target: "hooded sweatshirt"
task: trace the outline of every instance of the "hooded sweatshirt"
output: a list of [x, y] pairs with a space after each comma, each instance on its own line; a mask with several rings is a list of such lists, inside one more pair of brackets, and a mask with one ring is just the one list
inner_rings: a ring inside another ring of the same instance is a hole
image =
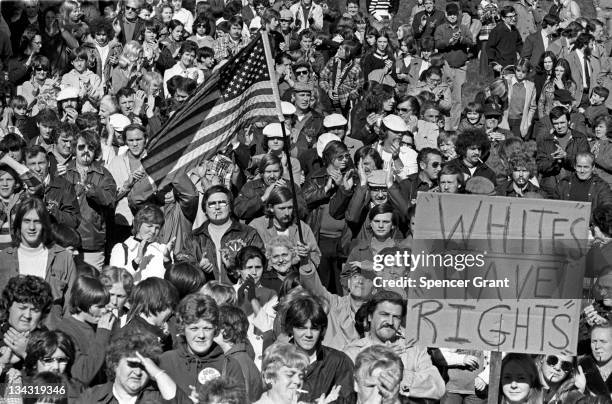
[[[177, 384], [180, 389], [189, 396], [191, 392], [190, 385], [199, 388], [202, 384], [220, 377], [225, 377], [245, 391], [245, 380], [241, 368], [241, 364], [231, 357], [226, 357], [221, 347], [214, 342], [208, 352], [201, 355], [197, 355], [190, 352], [185, 341], [183, 339], [179, 344], [178, 348], [164, 353], [160, 358], [160, 366]], [[184, 404], [192, 404], [188, 399]]]

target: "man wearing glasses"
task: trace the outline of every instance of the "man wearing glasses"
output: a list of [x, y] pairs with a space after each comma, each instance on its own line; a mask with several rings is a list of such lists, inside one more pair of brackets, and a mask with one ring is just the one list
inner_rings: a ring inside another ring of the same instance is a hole
[[127, 0], [123, 11], [123, 15], [117, 17], [121, 27], [121, 31], [119, 37], [120, 42], [124, 45], [128, 42], [134, 40], [138, 40], [144, 32], [144, 21], [138, 17], [141, 6], [141, 0]]
[[517, 14], [515, 10], [512, 6], [506, 6], [501, 9], [500, 14], [502, 21], [498, 23], [496, 27], [490, 32], [487, 44], [487, 53], [489, 62], [493, 67], [496, 72], [501, 72], [504, 67], [515, 64], [522, 49], [523, 41], [519, 32], [516, 27], [517, 18]]
[[193, 259], [204, 272], [208, 280], [215, 279], [223, 283], [232, 284], [228, 276], [228, 269], [233, 267], [236, 254], [245, 246], [255, 246], [264, 250], [263, 242], [255, 229], [240, 222], [231, 215], [233, 199], [231, 192], [222, 185], [213, 185], [203, 194], [202, 207], [208, 219], [186, 239], [181, 255]]
[[82, 219], [77, 230], [81, 236], [84, 255], [84, 261], [100, 270], [104, 264], [104, 254], [106, 242], [106, 224], [115, 207], [117, 191], [117, 186], [110, 172], [97, 160], [101, 152], [100, 141], [94, 131], [84, 131], [78, 135], [76, 145], [76, 158], [67, 163], [65, 178], [75, 187]]

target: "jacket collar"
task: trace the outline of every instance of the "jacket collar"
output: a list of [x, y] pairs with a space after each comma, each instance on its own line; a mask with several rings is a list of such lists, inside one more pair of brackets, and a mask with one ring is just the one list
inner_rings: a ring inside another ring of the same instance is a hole
[[[232, 217], [230, 217], [230, 226], [225, 234], [227, 234], [233, 231], [242, 231], [242, 227], [241, 223]], [[208, 230], [208, 226], [210, 223], [207, 219], [207, 221], [203, 223], [200, 227], [193, 231], [193, 234], [196, 235], [202, 234], [208, 237], [210, 237], [209, 231]]]

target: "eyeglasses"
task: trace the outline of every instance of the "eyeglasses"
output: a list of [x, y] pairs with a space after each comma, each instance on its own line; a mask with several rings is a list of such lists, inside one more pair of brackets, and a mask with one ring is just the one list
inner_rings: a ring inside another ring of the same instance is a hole
[[36, 71], [47, 71], [47, 68], [46, 68], [42, 66], [37, 66], [33, 69]]
[[281, 22], [291, 23], [292, 21], [292, 19], [280, 19], [280, 23]]
[[211, 208], [217, 206], [221, 207], [219, 208], [224, 208], [228, 206], [228, 201], [210, 201], [212, 202], [207, 202], [207, 207]]
[[137, 11], [140, 9], [136, 7], [127, 6], [126, 4], [125, 8], [126, 10]]
[[[552, 367], [556, 366], [559, 362], [560, 360], [557, 356], [551, 355], [550, 355], [546, 357], [546, 364]], [[565, 373], [572, 371], [574, 367], [573, 363], [568, 361], [561, 361], [561, 365], [560, 366], [562, 371], [567, 372]]]
[[336, 159], [341, 161], [345, 160], [349, 160], [351, 156], [347, 153], [348, 154], [344, 154], [336, 156]]
[[47, 365], [50, 365], [56, 362], [60, 365], [67, 364], [69, 360], [65, 357], [54, 358], [50, 357], [46, 357], [41, 359], [41, 362]]
[[86, 150], [93, 151], [93, 147], [88, 146], [90, 145], [84, 144], [81, 144], [77, 145], [77, 150], [82, 151]]
[[17, 146], [12, 146], [7, 149], [11, 152], [20, 152], [22, 150], [21, 147]]
[[296, 73], [297, 76], [304, 75], [308, 75], [308, 70], [297, 70]]

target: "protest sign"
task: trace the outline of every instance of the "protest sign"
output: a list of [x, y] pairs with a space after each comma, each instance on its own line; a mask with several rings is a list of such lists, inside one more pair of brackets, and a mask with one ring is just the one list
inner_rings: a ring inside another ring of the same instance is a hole
[[408, 287], [407, 339], [426, 346], [572, 355], [576, 353], [578, 324], [590, 212], [590, 203], [435, 193], [419, 193], [414, 240], [409, 272], [404, 279]]

